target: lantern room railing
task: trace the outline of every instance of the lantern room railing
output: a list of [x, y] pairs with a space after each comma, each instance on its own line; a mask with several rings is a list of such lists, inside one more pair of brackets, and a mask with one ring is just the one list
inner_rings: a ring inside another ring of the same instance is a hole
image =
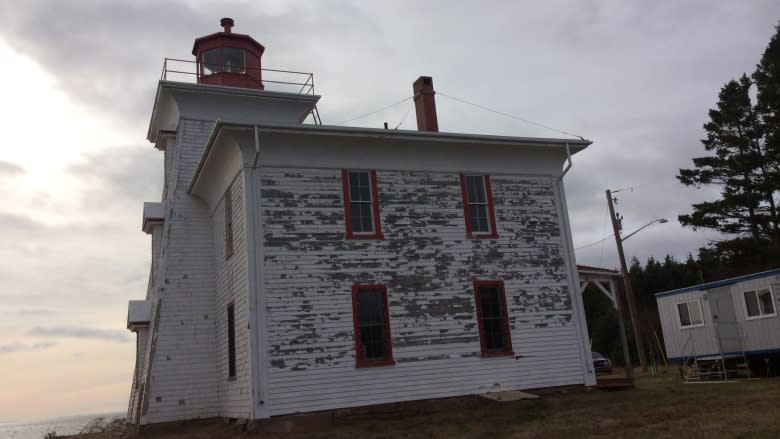
[[[286, 92], [293, 93], [314, 95], [314, 84], [313, 73], [309, 73], [293, 71], [272, 69], [260, 69], [242, 66], [244, 73], [233, 73], [236, 74], [247, 74], [253, 72], [261, 71], [262, 81], [265, 90]], [[161, 76], [161, 80], [166, 80], [196, 83], [199, 77], [204, 76], [196, 61], [169, 58], [165, 58]], [[210, 63], [209, 66], [217, 66], [224, 68], [228, 66], [221, 66]], [[234, 70], [237, 66], [231, 66]]]

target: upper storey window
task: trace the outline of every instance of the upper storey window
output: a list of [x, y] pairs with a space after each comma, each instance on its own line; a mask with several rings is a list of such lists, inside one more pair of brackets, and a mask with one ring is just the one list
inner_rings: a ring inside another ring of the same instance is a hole
[[493, 200], [490, 179], [488, 175], [469, 175], [461, 174], [461, 181], [464, 210], [464, 215], [466, 223], [467, 236], [471, 238], [494, 238], [498, 236], [496, 228], [496, 223], [493, 205]]
[[236, 48], [217, 48], [205, 51], [201, 55], [202, 72], [203, 76], [221, 72], [246, 74], [246, 69], [245, 50]]
[[342, 175], [345, 206], [345, 219], [348, 239], [382, 239], [379, 215], [379, 205], [376, 175], [375, 171], [365, 171], [343, 170]]

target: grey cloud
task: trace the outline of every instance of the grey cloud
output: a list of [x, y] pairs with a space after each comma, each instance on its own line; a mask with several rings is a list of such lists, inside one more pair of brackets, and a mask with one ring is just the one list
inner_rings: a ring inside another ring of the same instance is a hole
[[11, 231], [15, 233], [22, 232], [38, 232], [46, 228], [46, 226], [26, 216], [8, 213], [4, 213], [0, 212], [0, 229], [5, 233]]
[[38, 351], [48, 349], [53, 347], [58, 344], [55, 342], [44, 342], [32, 344], [25, 344], [16, 342], [12, 344], [0, 345], [0, 355], [14, 353], [23, 352]]
[[[559, 1], [531, 4], [520, 2], [492, 2], [490, 10], [465, 2], [285, 2], [265, 4], [200, 4], [196, 7], [182, 2], [105, 2], [76, 0], [65, 3], [36, 1], [0, 3], [0, 34], [14, 47], [31, 56], [58, 79], [60, 87], [78, 101], [100, 109], [109, 117], [138, 124], [140, 139], [151, 108], [156, 81], [164, 56], [188, 59], [193, 38], [218, 30], [217, 19], [226, 15], [236, 18], [236, 31], [251, 34], [267, 47], [263, 65], [314, 72], [318, 93], [324, 94], [319, 109], [326, 123], [334, 123], [410, 96], [412, 80], [421, 74], [433, 75], [438, 91], [592, 138], [595, 145], [575, 157], [575, 167], [566, 178], [567, 195], [576, 246], [604, 237], [605, 188], [640, 186], [633, 192], [622, 194], [619, 208], [629, 228], [663, 215], [673, 222], [643, 231], [632, 244], [659, 256], [669, 252], [681, 257], [707, 243], [713, 235], [680, 228], [675, 219], [695, 201], [714, 197], [712, 190], [694, 191], [680, 186], [674, 178], [678, 168], [691, 166], [690, 158], [701, 154], [701, 128], [722, 84], [754, 67], [773, 32], [780, 9], [776, 0], [753, 1], [747, 6], [732, 2]], [[116, 209], [116, 215], [137, 214], [141, 201], [160, 197], [161, 154], [149, 148], [113, 148], [85, 158], [83, 164], [69, 169], [89, 183], [83, 201]], [[441, 98], [437, 103], [442, 131], [522, 135], [557, 135]], [[353, 124], [376, 126], [399, 123], [408, 108], [403, 105]], [[590, 251], [581, 251], [577, 257], [589, 258]], [[414, 127], [413, 116], [403, 126]]]
[[17, 164], [10, 162], [4, 161], [0, 161], [0, 175], [5, 175], [14, 176], [26, 173], [25, 172], [25, 169], [21, 166]]
[[115, 206], [128, 209], [140, 216], [139, 210], [143, 201], [159, 199], [162, 191], [162, 153], [148, 144], [140, 146], [138, 145], [107, 148], [101, 151], [83, 157], [80, 163], [69, 166], [65, 171], [82, 180], [85, 184], [85, 191], [81, 195], [84, 200], [92, 205]]
[[[236, 19], [236, 31], [249, 33], [268, 45], [264, 37], [277, 36], [269, 46], [274, 57], [273, 66], [301, 66], [300, 59], [315, 52], [324, 53], [328, 39], [355, 43], [344, 31], [345, 27], [370, 32], [372, 28], [365, 17], [356, 19], [357, 8], [347, 3], [312, 8], [305, 4], [287, 6], [283, 12], [272, 14], [246, 3], [199, 4], [196, 8], [186, 2], [102, 1], [75, 0], [66, 2], [29, 1], [23, 3], [5, 2], [0, 6], [0, 20], [5, 28], [1, 31], [13, 46], [32, 56], [61, 83], [60, 87], [74, 98], [98, 109], [142, 124], [148, 117], [164, 58], [192, 59], [190, 52], [194, 38], [220, 30], [218, 20], [228, 11], [241, 12], [232, 16]], [[316, 48], [300, 40], [303, 28], [308, 35], [305, 42], [315, 42]], [[297, 63], [285, 64], [290, 58], [298, 58]], [[331, 36], [323, 35], [327, 29]]]
[[55, 327], [34, 327], [26, 332], [26, 336], [56, 338], [73, 338], [97, 340], [122, 343], [127, 343], [133, 340], [127, 331], [123, 330], [116, 330], [70, 326], [57, 326]]

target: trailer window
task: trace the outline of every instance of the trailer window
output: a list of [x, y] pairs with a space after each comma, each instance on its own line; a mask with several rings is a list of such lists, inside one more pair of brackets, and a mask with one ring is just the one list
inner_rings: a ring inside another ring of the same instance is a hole
[[691, 301], [679, 303], [677, 305], [681, 328], [696, 327], [703, 326], [704, 322], [702, 317], [701, 304], [697, 299], [696, 301]]
[[773, 295], [770, 289], [762, 289], [758, 290], [748, 291], [743, 293], [744, 302], [746, 313], [748, 319], [772, 316], [776, 315]]

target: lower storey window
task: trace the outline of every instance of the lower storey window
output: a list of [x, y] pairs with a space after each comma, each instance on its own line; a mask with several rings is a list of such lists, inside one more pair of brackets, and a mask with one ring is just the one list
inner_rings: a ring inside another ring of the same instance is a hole
[[228, 343], [228, 378], [233, 380], [236, 376], [236, 358], [235, 335], [235, 310], [234, 303], [230, 303], [227, 308], [227, 321]]
[[743, 293], [747, 318], [769, 316], [775, 315], [774, 299], [772, 293], [769, 289], [761, 289], [756, 291], [748, 291]]
[[697, 299], [696, 301], [690, 301], [677, 304], [681, 328], [690, 327], [703, 326], [704, 322], [702, 317], [701, 304]]
[[355, 332], [356, 354], [356, 367], [380, 366], [393, 364], [387, 295], [386, 287], [382, 285], [355, 285], [352, 291], [353, 313]]
[[475, 291], [475, 297], [479, 327], [481, 350], [483, 356], [513, 356], [511, 337], [503, 281], [476, 281], [474, 285]]

